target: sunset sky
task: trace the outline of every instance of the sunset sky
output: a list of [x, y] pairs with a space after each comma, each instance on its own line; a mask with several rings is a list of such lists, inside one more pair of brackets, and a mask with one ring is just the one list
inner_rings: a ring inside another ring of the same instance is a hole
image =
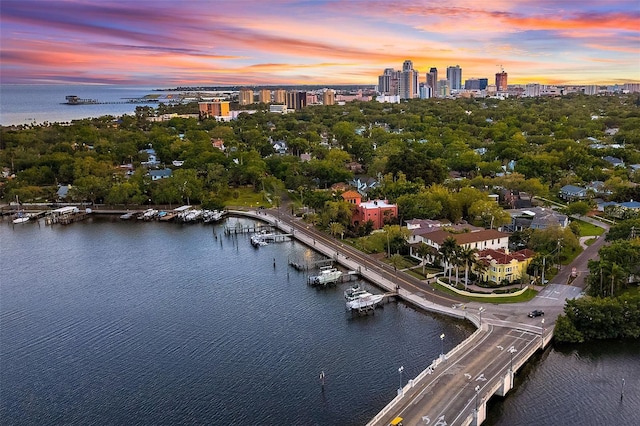
[[634, 0], [329, 0], [0, 0], [0, 82], [5, 83], [101, 83], [172, 87], [178, 85], [377, 84], [377, 77], [386, 68], [400, 69], [405, 58], [412, 60], [422, 82], [430, 67], [437, 67], [441, 76], [446, 75], [446, 66], [461, 65], [463, 78], [493, 78], [501, 64], [509, 75], [509, 84], [536, 82], [544, 84], [608, 84], [640, 81], [640, 0]]

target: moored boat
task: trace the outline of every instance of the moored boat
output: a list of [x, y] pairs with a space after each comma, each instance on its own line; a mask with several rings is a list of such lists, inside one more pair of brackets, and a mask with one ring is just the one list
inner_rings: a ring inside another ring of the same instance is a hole
[[358, 299], [358, 298], [366, 296], [371, 295], [371, 293], [361, 288], [359, 284], [357, 284], [353, 286], [344, 291], [344, 296], [347, 301], [350, 301]]
[[371, 295], [360, 297], [354, 300], [346, 302], [346, 308], [349, 310], [356, 310], [361, 311], [375, 308], [379, 304], [382, 302], [385, 296], [381, 295], [369, 294]]
[[313, 286], [326, 286], [332, 284], [334, 284], [339, 281], [343, 273], [339, 269], [329, 266], [324, 267], [320, 268], [320, 274], [316, 276], [309, 277], [308, 283]]
[[12, 221], [13, 224], [19, 224], [27, 222], [30, 220], [30, 216], [28, 214], [21, 212], [18, 213], [18, 214]]

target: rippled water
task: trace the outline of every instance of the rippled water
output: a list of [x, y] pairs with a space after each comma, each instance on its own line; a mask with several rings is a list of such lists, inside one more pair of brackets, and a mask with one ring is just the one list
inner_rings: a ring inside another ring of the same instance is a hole
[[[394, 397], [399, 383], [398, 366], [404, 365], [404, 382], [417, 374], [440, 354], [440, 333], [446, 333], [445, 349], [453, 347], [473, 331], [469, 326], [449, 319], [430, 316], [401, 304], [389, 303], [368, 317], [351, 317], [345, 310], [342, 294], [347, 284], [323, 291], [307, 286], [305, 275], [287, 267], [287, 259], [317, 259], [317, 255], [297, 242], [282, 243], [254, 249], [245, 236], [236, 239], [224, 237], [222, 225], [212, 226], [124, 222], [96, 219], [67, 226], [51, 227], [30, 223], [16, 227], [0, 221], [0, 418], [8, 424], [272, 424], [305, 425], [364, 424]], [[325, 370], [326, 382], [323, 392], [317, 375]]]
[[504, 400], [497, 399], [489, 405], [489, 415], [485, 425], [493, 426], [558, 425], [568, 426], [579, 425], [601, 425], [634, 426], [640, 425], [640, 341], [607, 341], [562, 348], [551, 349], [531, 360], [516, 376], [516, 386]]

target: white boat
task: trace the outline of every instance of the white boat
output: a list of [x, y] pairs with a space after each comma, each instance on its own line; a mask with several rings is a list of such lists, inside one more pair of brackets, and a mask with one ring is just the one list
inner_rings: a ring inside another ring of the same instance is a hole
[[351, 287], [344, 291], [344, 296], [347, 301], [350, 301], [358, 299], [358, 298], [366, 296], [371, 295], [371, 293], [363, 289], [358, 285], [355, 285]]
[[251, 240], [251, 244], [255, 246], [255, 247], [268, 245], [268, 243], [276, 241], [276, 234], [265, 230], [256, 233], [252, 235]]
[[142, 212], [142, 213], [138, 218], [138, 219], [147, 221], [152, 219], [156, 217], [158, 213], [158, 210], [150, 208]]
[[19, 212], [17, 216], [12, 220], [13, 224], [19, 224], [27, 222], [30, 220], [30, 216], [29, 215], [22, 212]]
[[264, 246], [268, 245], [268, 242], [262, 238], [259, 234], [258, 234], [251, 236], [251, 244], [255, 247]]
[[[15, 224], [19, 224], [24, 223], [30, 220], [30, 216], [27, 212], [26, 214], [21, 208], [16, 214], [13, 220], [11, 221]], [[19, 201], [18, 196], [16, 196], [16, 204], [19, 208], [21, 205]]]
[[371, 294], [367, 296], [360, 297], [354, 300], [346, 302], [346, 308], [350, 310], [356, 310], [360, 311], [365, 310], [372, 309], [383, 301], [385, 295], [377, 295]]
[[309, 284], [313, 286], [325, 286], [330, 284], [334, 284], [340, 279], [342, 275], [342, 271], [339, 270], [330, 266], [326, 266], [321, 268], [320, 269], [320, 274], [316, 276], [309, 277]]
[[209, 223], [216, 222], [222, 219], [224, 213], [217, 210], [208, 210], [204, 209], [202, 214], [203, 222], [205, 223]]

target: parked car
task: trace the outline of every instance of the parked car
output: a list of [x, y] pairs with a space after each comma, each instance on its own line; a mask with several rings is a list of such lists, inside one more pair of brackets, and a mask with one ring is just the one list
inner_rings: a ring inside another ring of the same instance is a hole
[[544, 316], [544, 311], [540, 310], [532, 310], [528, 315], [528, 317], [532, 318], [542, 316]]

